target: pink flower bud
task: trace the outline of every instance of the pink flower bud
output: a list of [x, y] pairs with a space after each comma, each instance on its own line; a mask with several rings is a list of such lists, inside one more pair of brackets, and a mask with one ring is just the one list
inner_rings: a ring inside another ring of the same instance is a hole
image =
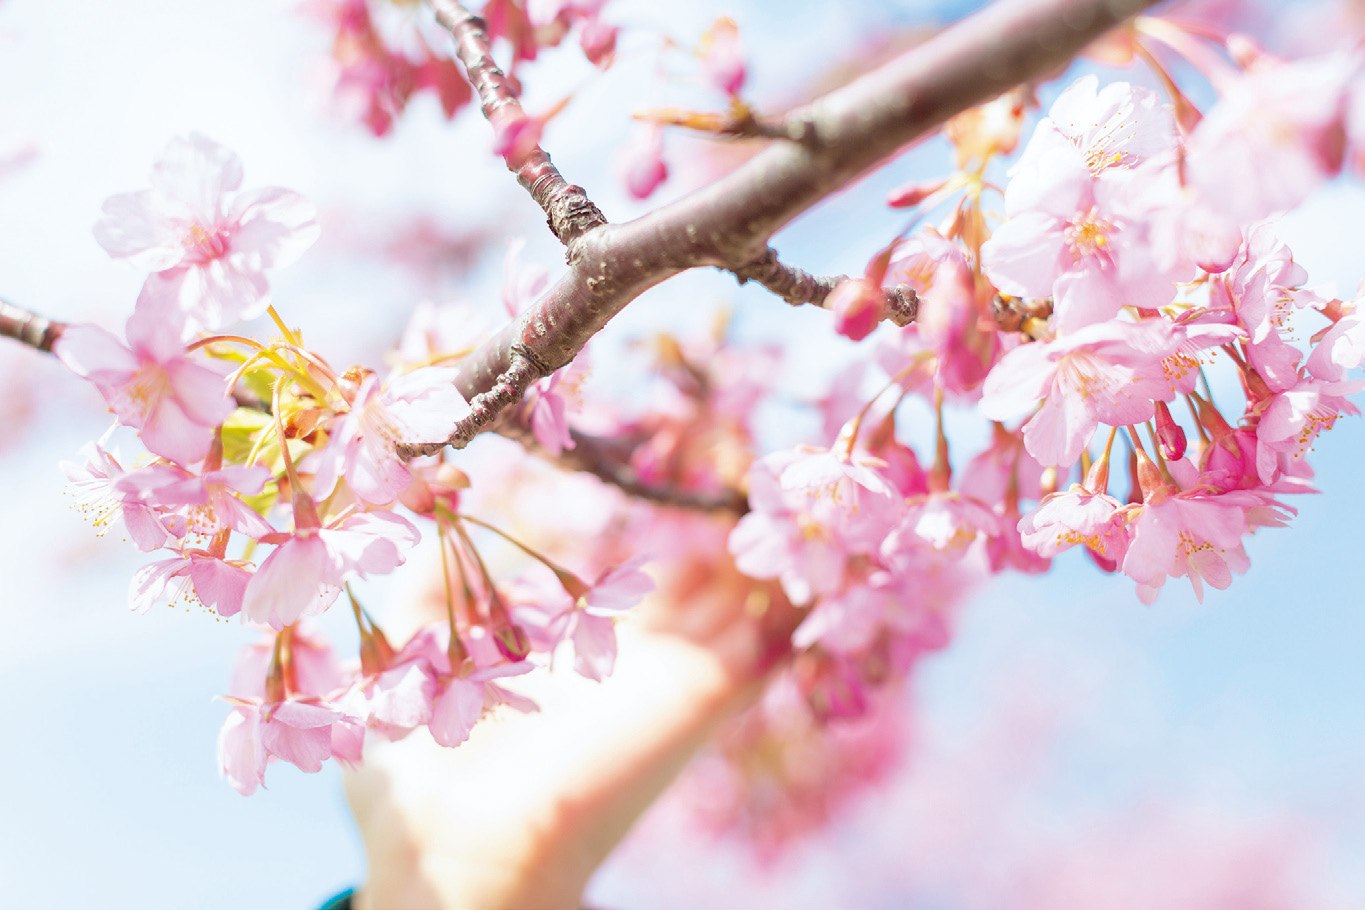
[[838, 333], [859, 342], [874, 330], [884, 315], [884, 303], [882, 289], [866, 279], [848, 279], [837, 285], [827, 298], [824, 306], [835, 314], [835, 328]]
[[735, 22], [727, 17], [720, 17], [702, 37], [698, 50], [707, 76], [713, 85], [730, 95], [736, 95], [744, 83], [746, 74], [738, 28]]
[[1155, 401], [1156, 421], [1156, 433], [1160, 446], [1162, 456], [1168, 460], [1178, 460], [1183, 457], [1186, 450], [1186, 435], [1182, 427], [1175, 422], [1166, 403], [1161, 401]]
[[887, 205], [893, 208], [910, 208], [918, 205], [929, 196], [943, 188], [946, 183], [947, 178], [928, 181], [916, 181], [908, 183], [894, 189], [888, 194], [886, 199]]
[[1212, 404], [1202, 399], [1197, 399], [1197, 408], [1200, 423], [1214, 443], [1222, 446], [1235, 455], [1239, 454], [1235, 432], [1222, 415]]
[[593, 65], [605, 68], [611, 64], [615, 52], [618, 30], [616, 26], [608, 24], [597, 18], [586, 20], [581, 28], [579, 39], [581, 48], [585, 56]]
[[646, 199], [668, 177], [668, 168], [662, 157], [662, 130], [656, 125], [648, 125], [636, 130], [622, 151], [618, 163], [618, 173], [630, 195], [637, 199]]
[[504, 118], [495, 124], [495, 130], [493, 151], [505, 158], [509, 166], [519, 167], [538, 145], [544, 124], [538, 119], [524, 116]]

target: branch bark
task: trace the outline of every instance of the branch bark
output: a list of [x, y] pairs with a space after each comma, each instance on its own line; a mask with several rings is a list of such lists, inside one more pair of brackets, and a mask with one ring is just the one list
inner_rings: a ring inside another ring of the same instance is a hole
[[[827, 297], [840, 282], [848, 280], [848, 276], [825, 277], [811, 275], [803, 270], [782, 263], [774, 250], [768, 248], [761, 259], [732, 270], [742, 284], [751, 280], [758, 283], [792, 305], [810, 304], [823, 307]], [[919, 303], [918, 294], [909, 286], [903, 284], [883, 289], [883, 309], [885, 318], [902, 327], [908, 325], [917, 318]]]
[[961, 111], [994, 98], [1015, 85], [1041, 78], [1061, 67], [1102, 33], [1154, 4], [1158, 0], [1000, 0], [898, 58], [789, 115], [788, 122], [801, 124], [801, 142], [775, 142], [736, 170], [692, 194], [627, 224], [598, 226], [568, 242], [570, 269], [540, 300], [466, 359], [456, 383], [470, 400], [491, 389], [507, 376], [514, 354], [544, 366], [549, 373], [567, 364], [614, 315], [650, 288], [687, 269], [708, 266], [736, 272], [765, 258], [769, 239], [786, 224]]
[[[485, 21], [472, 13], [457, 0], [432, 0], [437, 20], [454, 38], [456, 54], [465, 68], [469, 81], [479, 95], [484, 116], [496, 127], [505, 127], [528, 119], [509, 80], [493, 59]], [[580, 186], [569, 184], [539, 145], [535, 145], [518, 160], [507, 159], [508, 168], [546, 214], [549, 228], [566, 247], [586, 231], [606, 223], [606, 219]]]
[[65, 328], [65, 324], [47, 319], [37, 314], [0, 299], [0, 337], [7, 337], [46, 353], [51, 353], [52, 347]]

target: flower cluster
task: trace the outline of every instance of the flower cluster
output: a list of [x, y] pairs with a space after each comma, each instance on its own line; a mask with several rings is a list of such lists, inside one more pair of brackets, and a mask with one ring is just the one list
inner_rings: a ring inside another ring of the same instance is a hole
[[[62, 362], [96, 387], [121, 427], [135, 430], [149, 455], [127, 463], [102, 440], [87, 446], [82, 463], [66, 465], [72, 495], [101, 531], [120, 519], [135, 546], [159, 557], [133, 575], [128, 602], [139, 613], [165, 602], [197, 602], [223, 618], [238, 615], [267, 635], [239, 661], [219, 750], [224, 775], [237, 790], [250, 794], [262, 783], [267, 762], [279, 758], [314, 772], [327, 757], [358, 763], [367, 731], [392, 739], [424, 725], [439, 744], [459, 745], [486, 711], [504, 704], [526, 710], [534, 705], [496, 682], [545, 663], [562, 642], [572, 644], [580, 672], [599, 680], [611, 672], [615, 651], [614, 620], [651, 590], [639, 559], [606, 570], [591, 584], [526, 548], [552, 571], [559, 587], [524, 606], [540, 620], [533, 642], [485, 566], [468, 529], [497, 529], [459, 511], [460, 492], [470, 481], [456, 466], [434, 460], [405, 463], [397, 445], [442, 438], [470, 411], [442, 357], [383, 377], [359, 367], [338, 373], [284, 324], [268, 301], [263, 270], [294, 258], [317, 236], [309, 204], [285, 189], [238, 192], [242, 169], [236, 155], [201, 135], [172, 141], [153, 170], [152, 189], [111, 198], [95, 233], [110, 254], [151, 270], [122, 338], [94, 325], [69, 325], [54, 348]], [[418, 522], [433, 523], [449, 566], [445, 620], [423, 628], [396, 649], [351, 594], [351, 583], [392, 572], [404, 563], [420, 536]], [[300, 624], [330, 608], [345, 591], [361, 633], [360, 661], [349, 668]], [[282, 335], [267, 344], [227, 332], [234, 322], [267, 309]]]
[[[1182, 94], [1168, 100], [1143, 87], [1082, 76], [1057, 98], [1010, 169], [1000, 214], [983, 205], [990, 164], [1015, 147], [1018, 119], [966, 115], [950, 129], [961, 171], [893, 194], [892, 205], [930, 207], [958, 198], [946, 221], [898, 241], [859, 278], [830, 295], [835, 329], [856, 342], [874, 328], [856, 323], [855, 286], [908, 283], [922, 300], [918, 321], [876, 349], [886, 385], [869, 399], [861, 393], [866, 364], [858, 363], [821, 407], [834, 444], [781, 451], [757, 460], [747, 477], [750, 508], [729, 538], [738, 566], [755, 578], [774, 579], [810, 613], [792, 638], [805, 672], [796, 676], [818, 716], [855, 716], [867, 711], [871, 690], [906, 673], [917, 655], [947, 642], [952, 610], [973, 578], [1005, 569], [1044, 572], [1053, 557], [1079, 544], [1101, 568], [1128, 576], [1142, 601], [1150, 604], [1170, 577], [1222, 589], [1249, 567], [1244, 539], [1261, 527], [1283, 526], [1294, 512], [1282, 497], [1311, 491], [1308, 453], [1341, 414], [1359, 413], [1348, 397], [1365, 384], [1348, 376], [1365, 358], [1358, 300], [1328, 300], [1305, 287], [1309, 277], [1277, 235], [1275, 217], [1339, 171], [1357, 141], [1348, 112], [1365, 85], [1359, 54], [1334, 53], [1296, 62], [1242, 53], [1240, 73], [1225, 64], [1213, 81], [1222, 98], [1202, 119]], [[954, 473], [944, 426], [945, 405], [972, 407], [993, 424], [990, 444]], [[925, 467], [904, 440], [910, 400], [919, 398], [937, 417], [932, 463]], [[1209, 383], [1216, 369], [1236, 376], [1241, 401]], [[1127, 463], [1128, 490], [1111, 493], [1111, 460]], [[1295, 318], [1316, 319], [1306, 346], [1295, 335]]]

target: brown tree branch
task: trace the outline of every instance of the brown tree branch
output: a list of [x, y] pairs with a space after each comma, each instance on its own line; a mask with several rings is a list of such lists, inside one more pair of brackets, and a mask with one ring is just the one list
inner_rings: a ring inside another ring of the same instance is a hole
[[51, 353], [53, 345], [65, 328], [65, 324], [47, 319], [37, 314], [0, 299], [0, 337], [7, 337], [46, 353]]
[[[570, 270], [535, 304], [465, 360], [456, 384], [471, 399], [505, 381], [516, 349], [522, 359], [544, 365], [547, 373], [566, 365], [613, 316], [648, 289], [689, 268], [708, 266], [734, 271], [765, 258], [770, 237], [808, 209], [966, 109], [989, 100], [1020, 83], [1037, 80], [1062, 67], [1095, 38], [1158, 0], [1000, 0], [913, 49], [846, 86], [788, 114], [790, 121], [803, 124], [801, 142], [776, 142], [729, 174], [677, 201], [627, 224], [598, 226], [569, 241]], [[451, 0], [433, 0], [441, 9]]]
[[547, 459], [561, 469], [588, 473], [634, 497], [659, 505], [706, 512], [725, 512], [741, 515], [748, 511], [747, 496], [739, 490], [729, 489], [716, 492], [694, 491], [670, 484], [657, 484], [644, 481], [629, 464], [630, 447], [620, 441], [570, 430], [575, 448], [566, 449], [557, 456], [552, 456], [541, 447], [524, 421], [509, 421], [497, 429], [499, 434], [515, 440], [527, 449]]
[[[760, 259], [732, 270], [741, 283], [753, 280], [792, 305], [810, 304], [822, 307], [827, 297], [839, 283], [848, 280], [847, 276], [826, 277], [814, 276], [798, 268], [786, 265], [779, 260], [775, 250], [768, 248]], [[919, 298], [910, 286], [903, 284], [883, 289], [884, 317], [899, 326], [909, 325], [918, 316]]]
[[[527, 119], [516, 92], [493, 58], [484, 20], [472, 13], [457, 0], [433, 0], [437, 21], [452, 33], [457, 56], [465, 67], [469, 81], [479, 95], [485, 117], [496, 126]], [[507, 163], [522, 185], [546, 214], [549, 228], [566, 247], [585, 232], [605, 223], [606, 219], [580, 186], [569, 184], [551, 161], [549, 155], [537, 144], [523, 157], [516, 161], [508, 159]]]

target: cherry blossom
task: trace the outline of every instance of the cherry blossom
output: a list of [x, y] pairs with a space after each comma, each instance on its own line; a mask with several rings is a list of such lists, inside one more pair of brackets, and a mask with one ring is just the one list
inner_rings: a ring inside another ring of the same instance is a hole
[[1086, 327], [1057, 341], [1023, 345], [1010, 352], [996, 365], [983, 387], [982, 414], [1001, 421], [1032, 409], [1041, 398], [1042, 406], [1023, 426], [1023, 438], [1027, 452], [1043, 464], [1073, 465], [1099, 423], [1124, 427], [1153, 417], [1153, 401], [1173, 399], [1176, 391], [1168, 379], [1165, 362], [1179, 352], [1178, 335], [1166, 319], [1148, 319], [1135, 323], [1116, 320]]
[[187, 357], [174, 322], [137, 312], [127, 323], [128, 347], [106, 330], [90, 325], [69, 326], [53, 349], [67, 367], [94, 384], [123, 425], [138, 428], [148, 450], [184, 465], [195, 464], [207, 455], [216, 428], [235, 409], [222, 376]]
[[635, 199], [645, 199], [652, 195], [656, 188], [668, 178], [668, 167], [663, 158], [663, 131], [656, 125], [641, 125], [635, 129], [629, 141], [623, 148], [618, 161], [618, 172], [628, 193]]
[[218, 754], [221, 773], [231, 786], [243, 795], [250, 795], [263, 784], [266, 767], [270, 759], [282, 759], [309, 773], [321, 771], [322, 762], [333, 755], [333, 727], [345, 719], [342, 713], [322, 704], [292, 699], [268, 704], [229, 696], [228, 701], [234, 706], [219, 733]]
[[1006, 293], [1023, 297], [1054, 297], [1054, 322], [1059, 335], [1113, 318], [1124, 305], [1150, 310], [1170, 304], [1175, 295], [1175, 282], [1187, 276], [1163, 267], [1152, 254], [1149, 236], [1151, 229], [1141, 200], [1148, 174], [1141, 168], [1106, 180], [1093, 181], [1079, 149], [1059, 145], [1052, 157], [1072, 159], [1044, 172], [1026, 198], [1006, 192], [1006, 212], [1009, 217], [982, 246], [982, 262], [995, 287]]
[[353, 493], [366, 502], [382, 505], [393, 501], [410, 483], [412, 474], [396, 449], [399, 443], [424, 442], [448, 437], [458, 420], [469, 413], [469, 406], [455, 385], [456, 370], [448, 368], [427, 368], [399, 374], [382, 387], [374, 374], [365, 377], [316, 465], [316, 496], [328, 496], [342, 476]]
[[263, 312], [270, 301], [265, 270], [290, 264], [314, 242], [318, 234], [313, 207], [297, 193], [277, 187], [241, 192], [242, 164], [235, 154], [200, 133], [171, 140], [152, 169], [150, 189], [111, 197], [104, 206], [102, 219], [95, 226], [95, 237], [109, 254], [150, 272], [138, 304], [164, 320], [180, 316], [187, 331], [219, 329]]
[[1246, 223], [1298, 204], [1327, 177], [1340, 171], [1346, 148], [1345, 122], [1347, 101], [1346, 89], [1361, 66], [1357, 54], [1339, 53], [1287, 63], [1264, 60], [1226, 90], [1222, 98], [1190, 137], [1188, 161], [1189, 178], [1204, 199], [1221, 211]]
[[1021, 518], [1018, 523], [1023, 545], [1046, 557], [1052, 557], [1079, 544], [1088, 547], [1092, 553], [1111, 564], [1122, 563], [1130, 538], [1126, 513], [1120, 511], [1121, 503], [1106, 494], [1092, 492], [1074, 483], [1068, 490], [1051, 494], [1043, 499], [1037, 508]]
[[274, 529], [255, 511], [246, 505], [240, 497], [258, 495], [271, 478], [270, 471], [263, 466], [232, 465], [197, 475], [177, 465], [162, 463], [140, 468], [125, 474], [116, 481], [115, 488], [119, 493], [161, 511], [160, 520], [171, 534], [179, 539], [192, 533], [208, 538], [230, 528], [257, 540]]
[[[268, 535], [264, 540], [278, 546], [265, 558], [247, 586], [242, 603], [243, 615], [252, 622], [267, 624], [278, 630], [304, 616], [320, 614], [336, 599], [344, 582], [351, 577], [386, 574], [406, 561], [402, 551], [416, 544], [419, 534], [411, 524], [392, 512], [375, 511], [338, 518], [324, 526], [318, 523], [315, 515], [298, 523], [293, 533]], [[308, 508], [299, 509], [296, 502], [296, 514], [307, 516]]]
[[171, 536], [156, 509], [118, 491], [117, 485], [126, 474], [115, 455], [101, 447], [104, 441], [87, 443], [81, 450], [83, 463], [63, 462], [59, 465], [67, 478], [66, 493], [74, 498], [74, 505], [103, 537], [115, 521], [122, 520], [129, 537], [138, 549], [147, 552], [161, 547]]
[[185, 550], [183, 555], [148, 564], [133, 575], [129, 591], [129, 605], [135, 612], [146, 613], [153, 604], [193, 599], [224, 617], [236, 615], [240, 610], [251, 574], [240, 562], [221, 559], [201, 550]]

